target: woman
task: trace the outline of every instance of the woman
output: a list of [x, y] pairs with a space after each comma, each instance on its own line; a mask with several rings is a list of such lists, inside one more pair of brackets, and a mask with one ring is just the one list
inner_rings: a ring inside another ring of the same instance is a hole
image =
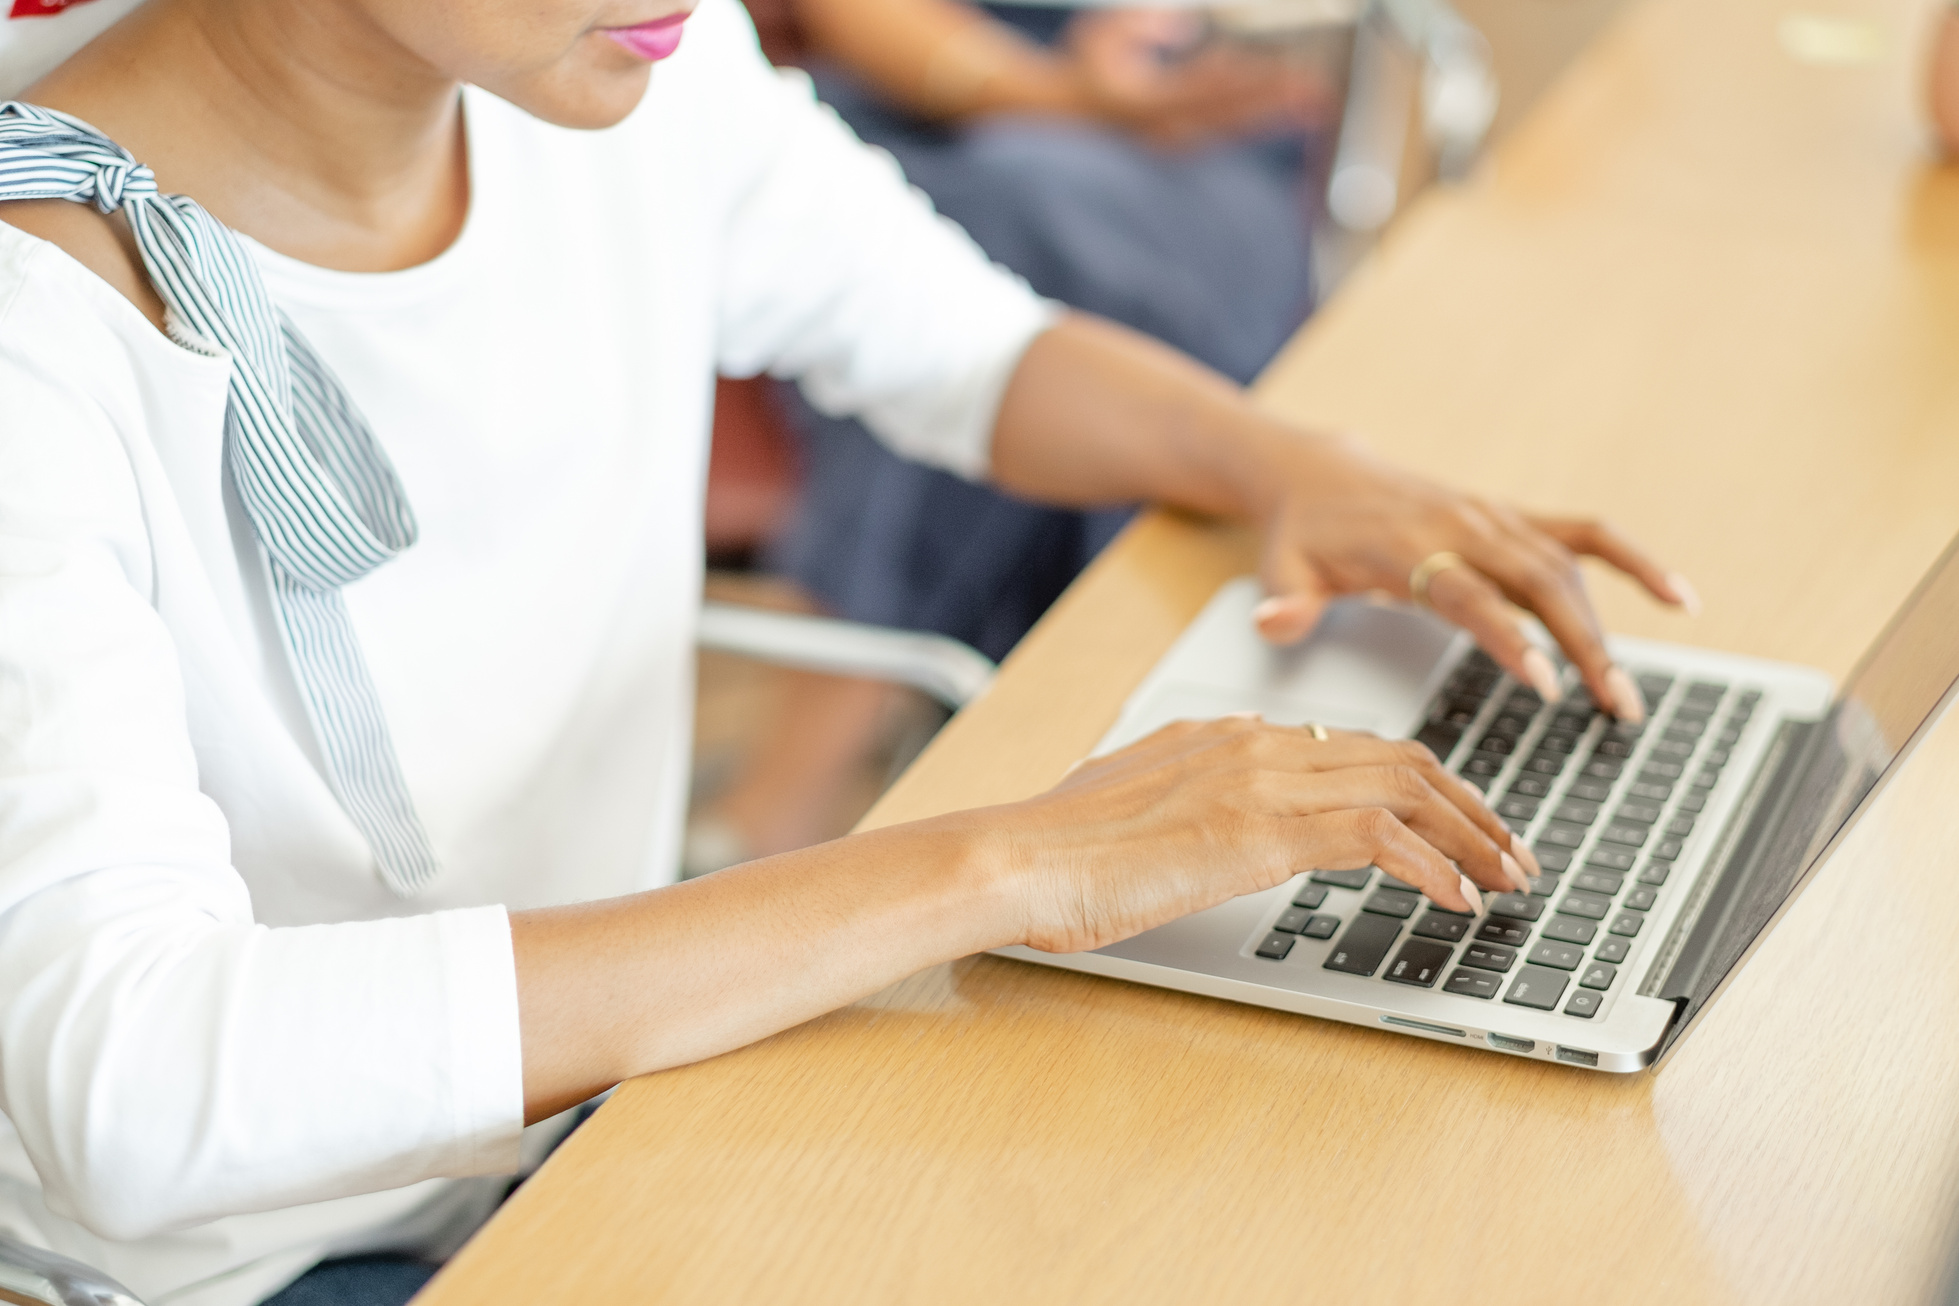
[[775, 370], [914, 453], [1060, 504], [1155, 499], [1256, 521], [1266, 536], [1267, 635], [1298, 638], [1331, 593], [1407, 586], [1424, 565], [1429, 599], [1527, 682], [1557, 688], [1505, 596], [1538, 612], [1598, 700], [1637, 716], [1637, 693], [1605, 652], [1572, 552], [1604, 555], [1670, 602], [1683, 590], [1604, 526], [1524, 517], [1400, 474], [1349, 442], [1286, 428], [1211, 373], [1120, 328], [1051, 311], [922, 207], [896, 174], [763, 64], [734, 0], [409, 0], [151, 0], [0, 113], [0, 383], [0, 1228], [95, 1264], [144, 1295], [194, 1303], [254, 1303], [338, 1255], [439, 1252], [477, 1219], [523, 1155], [522, 1132], [626, 1077], [707, 1058], [862, 996], [922, 967], [1001, 944], [1090, 948], [1313, 867], [1380, 865], [1457, 909], [1474, 890], [1516, 885], [1532, 860], [1476, 797], [1415, 746], [1227, 721], [1171, 728], [1023, 803], [878, 831], [671, 886], [682, 794], [706, 408], [714, 370]]

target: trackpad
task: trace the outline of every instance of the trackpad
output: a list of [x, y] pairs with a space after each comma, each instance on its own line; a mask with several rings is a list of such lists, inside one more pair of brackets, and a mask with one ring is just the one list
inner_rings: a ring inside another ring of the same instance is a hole
[[1174, 720], [1211, 718], [1251, 709], [1274, 723], [1297, 725], [1312, 722], [1399, 738], [1411, 734], [1467, 637], [1430, 614], [1404, 605], [1354, 599], [1336, 601], [1305, 642], [1276, 649], [1258, 637], [1250, 613], [1262, 595], [1255, 580], [1243, 577], [1224, 586], [1132, 696], [1098, 752], [1120, 747]]

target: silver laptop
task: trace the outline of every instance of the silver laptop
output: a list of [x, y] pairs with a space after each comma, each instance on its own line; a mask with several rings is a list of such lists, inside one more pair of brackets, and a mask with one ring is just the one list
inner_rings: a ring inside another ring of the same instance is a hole
[[1406, 605], [1345, 599], [1302, 645], [1275, 650], [1256, 638], [1251, 614], [1262, 593], [1251, 577], [1228, 582], [1138, 688], [1096, 751], [1113, 750], [1169, 722], [1253, 709], [1275, 723], [1314, 723], [1419, 739], [1482, 791], [1543, 864], [1530, 893], [1490, 896], [1477, 917], [1445, 911], [1382, 871], [1304, 871], [1284, 886], [1229, 902], [1096, 951], [1058, 956], [1016, 946], [1000, 952], [1019, 959], [1602, 1071], [1631, 1072], [1658, 1063], [1695, 1021], [1959, 690], [1959, 541], [1954, 541], [1836, 695], [1820, 670], [1632, 638], [1610, 642], [1646, 698], [1648, 722], [1631, 728], [1595, 710], [1572, 669], [1559, 663], [1566, 697], [1551, 704], [1505, 674], [1455, 628]]

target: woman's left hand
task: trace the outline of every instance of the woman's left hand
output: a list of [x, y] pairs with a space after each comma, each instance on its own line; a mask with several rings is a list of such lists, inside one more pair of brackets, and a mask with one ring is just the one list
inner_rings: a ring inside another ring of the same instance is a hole
[[[1578, 563], [1579, 556], [1596, 556], [1629, 575], [1660, 600], [1697, 611], [1699, 599], [1684, 578], [1661, 567], [1611, 524], [1591, 519], [1534, 516], [1506, 504], [1451, 490], [1392, 466], [1349, 438], [1305, 436], [1289, 454], [1263, 513], [1262, 576], [1270, 596], [1255, 613], [1261, 635], [1276, 643], [1293, 642], [1310, 632], [1330, 598], [1372, 590], [1425, 601], [1437, 614], [1465, 629], [1509, 672], [1550, 699], [1559, 696], [1552, 662], [1528, 639], [1515, 608], [1534, 613], [1562, 647], [1597, 702], [1624, 720], [1643, 719], [1643, 701], [1631, 678], [1611, 660]], [[1430, 559], [1425, 596], [1410, 593], [1415, 571]]]

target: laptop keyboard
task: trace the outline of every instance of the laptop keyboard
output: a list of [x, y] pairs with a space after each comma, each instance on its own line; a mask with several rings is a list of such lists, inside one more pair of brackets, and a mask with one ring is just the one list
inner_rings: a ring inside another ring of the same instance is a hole
[[1598, 1015], [1651, 912], [1664, 902], [1671, 873], [1762, 694], [1759, 690], [1647, 671], [1633, 673], [1649, 712], [1645, 725], [1629, 726], [1598, 710], [1583, 687], [1573, 687], [1554, 705], [1503, 673], [1487, 655], [1476, 650], [1453, 672], [1416, 737], [1487, 796], [1504, 822], [1533, 848], [1543, 869], [1528, 892], [1486, 896], [1486, 913], [1476, 918], [1441, 909], [1406, 884], [1373, 868], [1313, 873], [1255, 949], [1257, 957], [1283, 962], [1301, 940], [1334, 940], [1322, 964], [1330, 970], [1588, 1019]]

